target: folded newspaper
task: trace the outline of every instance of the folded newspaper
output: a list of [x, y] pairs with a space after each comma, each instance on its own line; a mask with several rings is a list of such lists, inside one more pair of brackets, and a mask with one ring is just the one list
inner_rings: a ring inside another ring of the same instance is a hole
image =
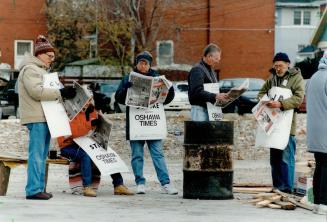
[[252, 112], [257, 120], [259, 125], [267, 135], [270, 135], [271, 133], [274, 129], [281, 114], [281, 110], [278, 108], [268, 108], [266, 104], [270, 101], [267, 95], [264, 95], [257, 105], [253, 107]]
[[129, 76], [129, 80], [133, 85], [128, 89], [126, 99], [126, 105], [130, 106], [147, 108], [151, 105], [158, 103], [163, 103], [167, 97], [169, 89], [173, 84], [163, 76], [153, 77], [140, 74], [135, 72], [131, 72]]
[[70, 99], [66, 99], [62, 101], [63, 104], [68, 116], [70, 120], [74, 119], [77, 114], [88, 104], [93, 97], [91, 93], [86, 87], [87, 86], [82, 86], [75, 81], [74, 82], [74, 86], [76, 89], [76, 95], [74, 98]]
[[240, 95], [246, 91], [249, 87], [249, 79], [246, 79], [239, 87], [235, 87], [231, 89], [230, 90], [230, 91], [225, 94], [227, 94], [227, 98], [223, 100], [220, 100], [216, 101], [215, 105], [220, 107], [224, 108], [235, 100], [240, 97]]

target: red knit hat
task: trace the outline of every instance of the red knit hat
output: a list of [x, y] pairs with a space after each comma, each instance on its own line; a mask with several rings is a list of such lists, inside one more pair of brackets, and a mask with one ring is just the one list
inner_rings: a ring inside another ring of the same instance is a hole
[[36, 40], [35, 42], [34, 55], [36, 56], [40, 54], [42, 54], [48, 52], [55, 52], [53, 47], [47, 39], [43, 35], [39, 35]]

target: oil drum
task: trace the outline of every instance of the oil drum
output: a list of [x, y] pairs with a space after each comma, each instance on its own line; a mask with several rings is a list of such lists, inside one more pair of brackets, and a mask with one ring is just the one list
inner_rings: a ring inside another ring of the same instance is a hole
[[183, 198], [192, 199], [233, 199], [233, 192], [232, 190], [233, 184], [232, 147], [233, 143], [234, 130], [232, 121], [185, 121], [184, 126], [184, 148], [183, 173]]

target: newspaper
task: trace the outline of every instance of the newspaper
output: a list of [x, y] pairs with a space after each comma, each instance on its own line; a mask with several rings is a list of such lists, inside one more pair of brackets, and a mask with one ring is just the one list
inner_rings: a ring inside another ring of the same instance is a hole
[[[294, 109], [288, 110], [280, 111], [279, 116], [276, 120], [274, 127], [272, 131], [269, 136], [261, 127], [257, 128], [255, 147], [261, 147], [274, 148], [284, 150], [289, 140], [289, 136], [290, 134]], [[268, 96], [270, 100], [279, 101], [289, 98], [293, 95], [290, 89], [278, 87], [273, 87], [268, 91]]]
[[257, 105], [253, 107], [252, 112], [257, 120], [259, 125], [264, 131], [267, 135], [270, 135], [272, 131], [273, 131], [280, 116], [281, 112], [282, 111], [278, 108], [272, 109], [267, 107], [267, 103], [270, 101], [268, 96], [264, 95]]
[[90, 135], [90, 137], [104, 148], [106, 149], [108, 147], [110, 135], [112, 127], [113, 124], [102, 114], [100, 113], [98, 113], [98, 117], [99, 123], [96, 128], [94, 132]]
[[249, 88], [249, 79], [246, 79], [240, 86], [235, 88], [235, 87], [229, 90], [231, 91], [227, 92], [227, 98], [223, 100], [220, 100], [216, 101], [215, 105], [220, 107], [224, 108], [238, 98], [243, 93]]
[[83, 87], [75, 81], [74, 82], [74, 86], [76, 89], [76, 95], [74, 98], [70, 99], [64, 99], [62, 102], [64, 106], [68, 116], [70, 120], [74, 119], [79, 112], [85, 107], [87, 103], [89, 103], [93, 96], [92, 95], [90, 91], [85, 87]]
[[[207, 102], [207, 110], [209, 118], [209, 121], [218, 121], [223, 119], [223, 117], [222, 108], [213, 104], [209, 102]], [[205, 83], [204, 86], [204, 90], [209, 92], [214, 93], [216, 94], [220, 92], [219, 89], [219, 84], [217, 83]]]
[[173, 84], [163, 76], [156, 77], [152, 77], [140, 74], [135, 72], [131, 72], [129, 76], [129, 80], [133, 85], [128, 89], [126, 99], [126, 105], [129, 106], [148, 108], [152, 105], [156, 103], [163, 103], [167, 97], [169, 89]]

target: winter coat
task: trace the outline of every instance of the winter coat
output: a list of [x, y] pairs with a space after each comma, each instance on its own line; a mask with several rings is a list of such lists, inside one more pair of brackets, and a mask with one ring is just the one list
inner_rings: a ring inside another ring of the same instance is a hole
[[194, 66], [190, 71], [188, 77], [188, 81], [189, 89], [188, 94], [189, 100], [191, 105], [196, 105], [201, 106], [205, 108], [207, 108], [207, 107], [206, 103], [209, 102], [214, 104], [216, 100], [216, 94], [208, 92], [204, 90], [204, 83], [213, 83], [218, 82], [214, 70], [202, 60]]
[[327, 138], [326, 134], [327, 130], [327, 77], [327, 57], [324, 59], [325, 63], [321, 60], [319, 65], [318, 70], [311, 78], [307, 83], [306, 92], [306, 99], [307, 121], [307, 139], [308, 151], [312, 152], [316, 152], [327, 153]]
[[97, 112], [94, 108], [93, 112], [89, 113], [89, 118], [86, 117], [85, 111], [81, 111], [70, 123], [70, 126], [72, 134], [71, 136], [59, 137], [57, 139], [59, 148], [63, 148], [73, 144], [73, 139], [79, 137], [87, 135], [91, 130], [95, 129], [95, 126], [92, 126], [91, 121], [95, 119], [97, 119]]
[[43, 110], [41, 105], [41, 101], [54, 101], [60, 97], [60, 91], [57, 89], [47, 89], [43, 88], [43, 76], [48, 74], [44, 63], [36, 57], [30, 55], [25, 57], [21, 64], [19, 69], [20, 71], [18, 78], [19, 109], [20, 116], [22, 124], [34, 123], [39, 122], [46, 122]]
[[[295, 109], [299, 107], [303, 101], [304, 95], [305, 85], [301, 72], [298, 68], [290, 68], [284, 75], [283, 77], [278, 77], [274, 69], [271, 69], [270, 71], [272, 75], [271, 76], [265, 83], [261, 89], [258, 95], [259, 99], [260, 98], [265, 94], [273, 87], [275, 86], [283, 88], [287, 88], [291, 90], [293, 95], [289, 98], [280, 101], [282, 105], [282, 110], [286, 110]], [[296, 112], [294, 112], [292, 122], [291, 130], [290, 134], [295, 136], [296, 130]], [[284, 84], [286, 81], [286, 87]]]
[[[115, 101], [116, 101], [121, 104], [125, 105], [125, 102], [128, 88], [124, 87], [127, 85], [128, 85], [129, 79], [129, 75], [125, 75], [116, 91], [115, 96]], [[127, 106], [126, 109], [126, 138], [128, 141], [130, 137], [129, 134], [130, 127], [129, 118], [129, 106]], [[175, 95], [174, 89], [172, 86], [169, 90], [168, 94], [164, 103], [162, 104], [169, 104], [173, 99]], [[145, 75], [153, 77], [159, 76], [158, 73], [151, 69], [150, 69], [148, 73]], [[138, 72], [136, 69], [135, 72]]]

